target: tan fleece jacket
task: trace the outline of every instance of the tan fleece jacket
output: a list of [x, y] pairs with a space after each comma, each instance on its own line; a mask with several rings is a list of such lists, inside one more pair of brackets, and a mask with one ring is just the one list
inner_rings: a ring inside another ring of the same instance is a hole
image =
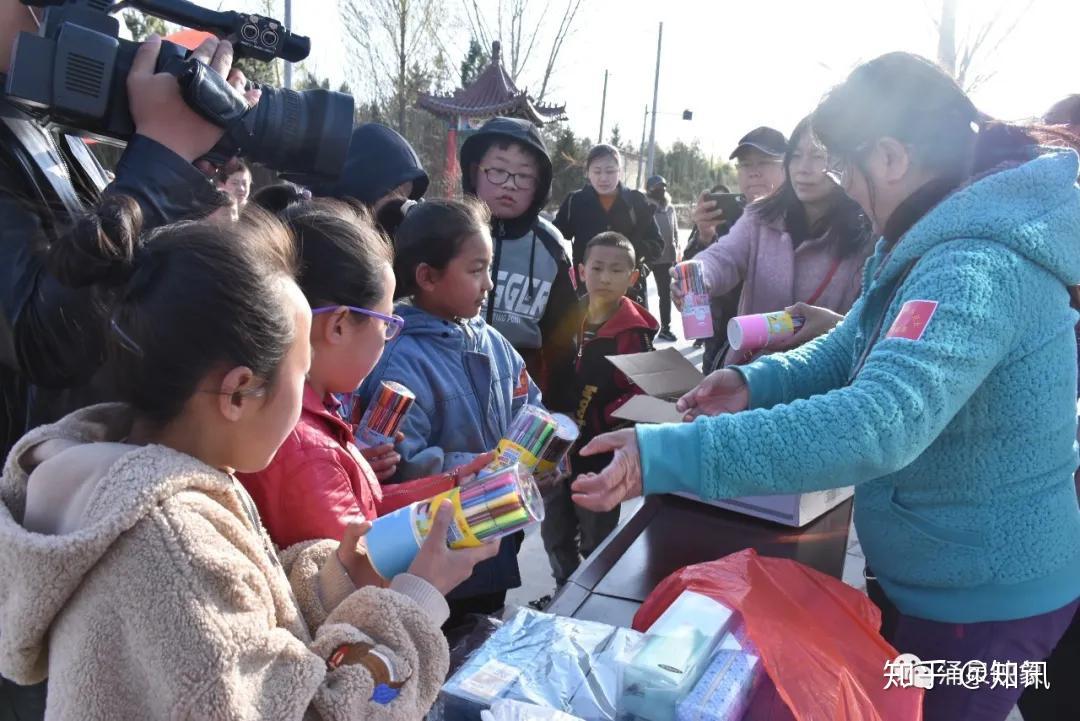
[[[48, 678], [47, 719], [231, 719], [417, 720], [432, 704], [448, 669], [448, 649], [439, 627], [448, 614], [445, 601], [429, 583], [407, 574], [395, 578], [389, 589], [366, 587], [356, 591], [335, 556], [336, 540], [293, 545], [279, 559], [260, 524], [251, 522], [235, 479], [186, 455], [161, 446], [134, 447], [117, 442], [130, 432], [130, 411], [120, 404], [88, 408], [28, 434], [13, 449], [0, 480], [0, 674], [26, 685]], [[343, 643], [373, 644], [373, 655], [387, 662], [403, 685], [397, 698], [384, 705], [372, 700], [375, 682], [368, 666], [380, 673], [383, 664], [349, 663], [328, 672], [326, 660]], [[24, 527], [24, 514], [32, 517], [33, 532]]]

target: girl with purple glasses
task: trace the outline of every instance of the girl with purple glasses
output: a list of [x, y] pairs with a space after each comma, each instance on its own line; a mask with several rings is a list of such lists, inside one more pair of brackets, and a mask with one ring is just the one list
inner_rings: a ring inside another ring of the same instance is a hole
[[353, 393], [380, 359], [386, 342], [398, 335], [405, 321], [392, 314], [395, 283], [392, 267], [392, 250], [363, 211], [333, 200], [293, 205], [283, 216], [296, 237], [300, 263], [298, 282], [312, 310], [311, 342], [313, 362], [304, 388], [302, 416], [267, 469], [240, 478], [254, 498], [273, 541], [283, 548], [299, 541], [338, 536], [353, 518], [375, 519], [377, 500], [381, 499], [380, 480], [395, 472], [398, 459], [392, 445], [360, 451], [353, 442], [353, 428], [341, 416], [336, 395]]

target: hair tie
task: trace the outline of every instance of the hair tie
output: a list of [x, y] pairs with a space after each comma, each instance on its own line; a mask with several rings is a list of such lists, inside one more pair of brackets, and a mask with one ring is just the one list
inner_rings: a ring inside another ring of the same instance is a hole
[[400, 209], [401, 215], [404, 217], [414, 208], [420, 204], [417, 200], [407, 199], [402, 202]]

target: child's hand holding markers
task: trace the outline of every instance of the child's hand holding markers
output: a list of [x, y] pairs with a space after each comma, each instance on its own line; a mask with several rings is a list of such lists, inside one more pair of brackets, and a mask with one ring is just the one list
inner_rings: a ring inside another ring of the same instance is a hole
[[371, 467], [378, 481], [382, 483], [393, 477], [401, 460], [401, 456], [395, 451], [395, 444], [402, 442], [405, 434], [397, 432], [393, 444], [389, 443], [371, 447], [360, 448], [360, 452]]
[[477, 547], [454, 550], [447, 546], [447, 535], [453, 516], [453, 502], [444, 499], [437, 511], [430, 530], [419, 551], [409, 568], [409, 573], [425, 580], [445, 595], [469, 578], [476, 564], [493, 557], [499, 552], [500, 542], [489, 542]]

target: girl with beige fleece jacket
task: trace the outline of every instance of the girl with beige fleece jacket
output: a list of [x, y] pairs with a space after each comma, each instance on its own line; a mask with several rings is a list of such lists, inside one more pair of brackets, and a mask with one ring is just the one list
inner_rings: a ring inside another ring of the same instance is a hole
[[[301, 543], [278, 555], [261, 526], [255, 507], [232, 473], [264, 468], [299, 417], [304, 380], [310, 361], [310, 306], [294, 283], [291, 238], [266, 218], [237, 226], [194, 223], [166, 227], [139, 244], [137, 205], [115, 197], [103, 227], [84, 227], [68, 245], [51, 250], [56, 271], [72, 283], [114, 283], [119, 287], [109, 329], [116, 393], [127, 402], [87, 408], [24, 436], [6, 460], [0, 491], [0, 674], [23, 684], [49, 679], [47, 719], [345, 719], [415, 720], [427, 713], [448, 670], [448, 649], [439, 627], [449, 612], [442, 595], [470, 575], [473, 564], [494, 554], [498, 546], [451, 552], [442, 540], [449, 520], [445, 507], [411, 569], [384, 586], [366, 561], [362, 536], [368, 524], [351, 524], [342, 540]], [[389, 307], [393, 285], [382, 294]]]

